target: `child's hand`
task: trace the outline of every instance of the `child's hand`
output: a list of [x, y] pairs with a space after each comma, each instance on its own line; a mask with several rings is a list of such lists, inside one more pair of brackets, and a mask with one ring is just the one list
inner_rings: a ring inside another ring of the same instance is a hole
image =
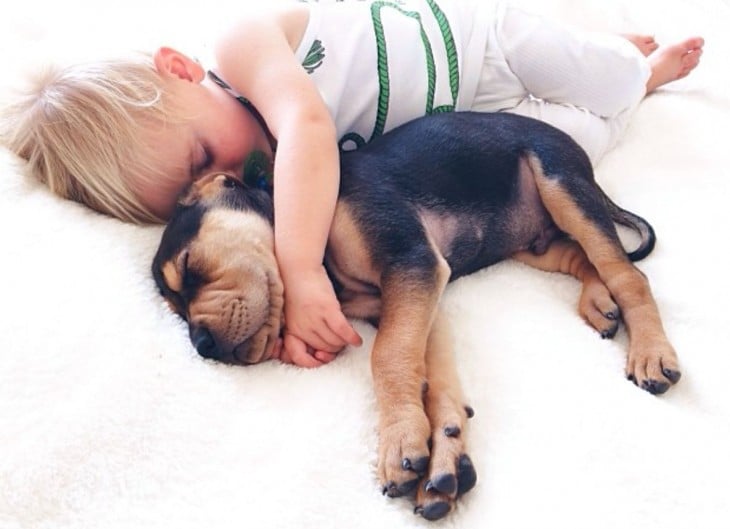
[[324, 351], [316, 351], [294, 335], [289, 333], [285, 333], [284, 343], [279, 360], [284, 363], [294, 364], [303, 367], [312, 368], [321, 366], [332, 361], [337, 357], [337, 353], [332, 353]]
[[308, 273], [300, 273], [285, 285], [285, 314], [286, 330], [284, 338], [284, 349], [282, 359], [304, 367], [318, 367], [333, 360], [338, 352], [347, 345], [360, 345], [362, 340], [349, 323], [342, 312], [324, 268], [320, 266], [318, 270]]

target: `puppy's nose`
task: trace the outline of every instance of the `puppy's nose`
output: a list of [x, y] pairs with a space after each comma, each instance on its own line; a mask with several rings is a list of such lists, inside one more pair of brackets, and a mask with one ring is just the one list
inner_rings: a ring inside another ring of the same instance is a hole
[[191, 340], [196, 350], [202, 357], [216, 360], [220, 359], [220, 353], [213, 337], [207, 328], [201, 326], [193, 329], [191, 335]]

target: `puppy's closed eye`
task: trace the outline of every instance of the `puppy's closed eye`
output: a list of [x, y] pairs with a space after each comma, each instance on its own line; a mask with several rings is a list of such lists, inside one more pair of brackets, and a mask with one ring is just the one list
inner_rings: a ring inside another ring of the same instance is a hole
[[190, 252], [188, 249], [178, 257], [178, 271], [180, 279], [180, 288], [178, 292], [187, 302], [194, 297], [197, 290], [204, 281], [203, 276], [194, 269], [190, 263]]
[[242, 186], [242, 183], [232, 177], [226, 176], [222, 183], [224, 187], [231, 189]]

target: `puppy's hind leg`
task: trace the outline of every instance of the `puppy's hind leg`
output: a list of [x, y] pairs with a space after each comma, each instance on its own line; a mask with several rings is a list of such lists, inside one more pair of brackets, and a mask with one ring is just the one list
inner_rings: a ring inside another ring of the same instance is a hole
[[681, 377], [677, 356], [666, 336], [656, 303], [651, 292], [648, 280], [629, 259], [621, 243], [604, 201], [590, 175], [576, 174], [575, 171], [590, 171], [590, 167], [582, 168], [557, 166], [544, 169], [537, 156], [530, 155], [528, 159], [542, 202], [557, 226], [579, 243], [619, 306], [630, 337], [626, 374], [628, 378], [644, 389], [654, 394], [663, 393]]
[[439, 311], [429, 336], [426, 354], [426, 365], [428, 385], [424, 393], [424, 405], [431, 427], [431, 457], [429, 469], [417, 491], [415, 512], [419, 513], [426, 519], [435, 520], [445, 516], [452, 508], [456, 499], [471, 489], [476, 484], [476, 471], [466, 451], [464, 436], [466, 421], [473, 413], [470, 407], [466, 406], [456, 369], [452, 352], [452, 339], [448, 323]]
[[517, 260], [535, 268], [549, 272], [558, 272], [571, 275], [582, 282], [582, 290], [578, 305], [579, 314], [590, 325], [597, 330], [602, 338], [613, 338], [619, 328], [620, 310], [606, 286], [600, 278], [595, 268], [590, 262], [581, 247], [573, 241], [565, 240], [557, 240], [552, 242], [545, 253], [538, 255], [529, 251], [522, 251], [511, 256]]

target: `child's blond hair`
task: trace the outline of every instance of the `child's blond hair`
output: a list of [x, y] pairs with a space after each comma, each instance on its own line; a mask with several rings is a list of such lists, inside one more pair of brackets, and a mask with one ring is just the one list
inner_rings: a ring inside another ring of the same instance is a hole
[[139, 54], [124, 58], [84, 63], [62, 68], [51, 68], [36, 75], [14, 103], [3, 109], [0, 130], [0, 141], [16, 154], [28, 162], [31, 173], [59, 196], [80, 202], [100, 212], [131, 222], [163, 222], [160, 218], [141, 202], [135, 191], [130, 175], [139, 181], [163, 178], [150, 167], [155, 146], [144, 144], [142, 131], [171, 121], [171, 106], [165, 94], [164, 81], [155, 68], [151, 55]]

